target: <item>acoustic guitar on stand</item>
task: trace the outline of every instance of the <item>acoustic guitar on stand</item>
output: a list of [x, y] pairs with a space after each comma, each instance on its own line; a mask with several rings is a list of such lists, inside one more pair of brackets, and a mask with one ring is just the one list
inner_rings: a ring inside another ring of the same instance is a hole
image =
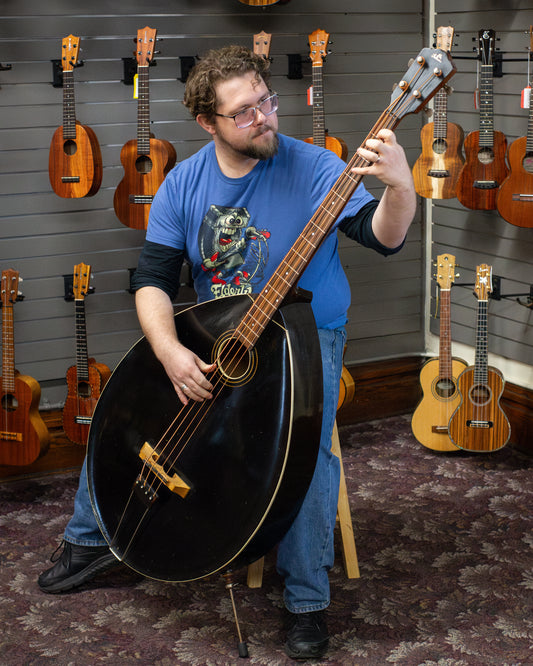
[[505, 158], [507, 143], [505, 135], [501, 132], [494, 130], [493, 109], [493, 55], [495, 47], [495, 31], [482, 29], [479, 33], [479, 48], [481, 56], [480, 88], [479, 97], [479, 130], [471, 132], [467, 135], [464, 144], [466, 158], [457, 182], [456, 195], [459, 202], [467, 208], [481, 210], [496, 210], [496, 198], [498, 189], [508, 174], [508, 169]]
[[451, 417], [448, 428], [451, 441], [459, 448], [470, 451], [489, 452], [500, 449], [508, 442], [511, 433], [509, 421], [500, 406], [500, 398], [503, 392], [504, 380], [500, 371], [488, 366], [487, 351], [488, 330], [487, 325], [488, 303], [489, 295], [492, 291], [492, 268], [486, 264], [481, 264], [477, 268], [475, 291], [478, 301], [477, 329], [476, 336], [475, 365], [464, 370], [458, 378], [458, 388], [461, 395], [461, 402]]
[[[415, 188], [418, 194], [424, 198], [443, 199], [454, 198], [456, 194], [456, 187], [459, 174], [464, 162], [462, 151], [464, 135], [463, 129], [457, 124], [448, 122], [447, 115], [448, 96], [450, 92], [445, 88], [441, 88], [434, 97], [434, 107], [433, 122], [425, 124], [421, 131], [422, 153], [416, 161], [413, 170]], [[448, 27], [438, 27], [436, 44], [438, 48], [450, 52], [453, 42], [454, 28]]]
[[68, 391], [62, 414], [64, 432], [71, 442], [86, 445], [93, 412], [97, 401], [105, 384], [111, 375], [111, 370], [104, 364], [96, 362], [94, 358], [88, 358], [85, 309], [85, 298], [89, 291], [90, 286], [91, 266], [83, 263], [74, 266], [73, 283], [75, 305], [76, 364], [68, 369], [66, 375]]
[[52, 139], [49, 154], [49, 177], [51, 186], [57, 195], [64, 198], [79, 198], [93, 196], [100, 188], [103, 173], [100, 146], [94, 130], [76, 120], [73, 70], [78, 61], [80, 38], [71, 34], [62, 40], [62, 46], [63, 118], [63, 125], [56, 130]]
[[39, 383], [32, 377], [20, 374], [15, 368], [15, 355], [13, 306], [16, 301], [21, 299], [19, 288], [19, 273], [11, 269], [2, 272], [1, 279], [2, 325], [2, 359], [0, 433], [0, 465], [18, 465], [22, 466], [31, 464], [47, 451], [50, 438], [49, 432], [39, 413], [39, 404], [41, 392]]
[[153, 60], [157, 31], [148, 27], [139, 30], [137, 36], [137, 49], [135, 53], [137, 61], [138, 101], [137, 139], [130, 140], [122, 148], [120, 157], [124, 170], [124, 176], [114, 193], [114, 210], [121, 223], [135, 229], [146, 229], [151, 205], [153, 198], [168, 172], [176, 163], [176, 152], [172, 144], [168, 141], [154, 138], [150, 131], [149, 74], [149, 66]]
[[458, 450], [448, 436], [448, 424], [451, 416], [460, 402], [460, 395], [457, 389], [457, 378], [468, 365], [464, 360], [452, 357], [451, 348], [451, 288], [455, 278], [455, 256], [448, 254], [437, 256], [436, 279], [440, 289], [440, 320], [439, 357], [427, 360], [421, 369], [420, 380], [423, 396], [413, 414], [411, 424], [413, 434], [419, 442], [428, 448], [440, 451]]
[[[527, 136], [519, 138], [512, 142], [508, 150], [507, 157], [510, 169], [509, 174], [503, 182], [497, 194], [496, 203], [498, 212], [507, 222], [520, 227], [533, 228], [533, 99], [530, 95]], [[530, 26], [530, 55], [533, 50], [533, 26]]]
[[346, 161], [348, 151], [346, 143], [341, 139], [329, 135], [325, 127], [325, 120], [323, 86], [323, 62], [327, 54], [327, 49], [329, 41], [329, 34], [322, 30], [316, 30], [308, 36], [309, 41], [310, 51], [309, 56], [312, 62], [312, 87], [311, 92], [313, 112], [313, 137], [305, 139], [305, 142], [313, 144], [327, 149], [333, 152], [342, 159]]

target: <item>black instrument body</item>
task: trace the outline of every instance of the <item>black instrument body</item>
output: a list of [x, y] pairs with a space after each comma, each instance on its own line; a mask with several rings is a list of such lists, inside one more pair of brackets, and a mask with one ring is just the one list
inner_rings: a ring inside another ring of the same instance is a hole
[[[281, 307], [263, 332], [254, 348], [258, 366], [243, 386], [223, 386], [189, 442], [169, 472], [178, 474], [192, 488], [184, 499], [163, 485], [142, 522], [140, 518], [148, 506], [131, 490], [143, 464], [138, 453], [146, 440], [153, 446], [182, 407], [165, 372], [143, 336], [119, 363], [104, 389], [93, 414], [88, 443], [88, 488], [98, 523], [114, 554], [127, 565], [146, 576], [162, 580], [183, 581], [200, 578], [220, 570], [247, 565], [265, 554], [283, 537], [297, 514], [313, 474], [319, 445], [322, 413], [322, 379], [320, 347], [313, 314], [308, 303], [295, 302]], [[231, 296], [196, 305], [174, 316], [179, 340], [209, 363], [218, 338], [235, 328], [251, 304], [250, 296]]]

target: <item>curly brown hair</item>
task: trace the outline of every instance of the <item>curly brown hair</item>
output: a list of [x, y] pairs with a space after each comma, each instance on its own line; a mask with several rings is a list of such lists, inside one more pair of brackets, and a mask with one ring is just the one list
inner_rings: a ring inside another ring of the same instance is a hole
[[269, 63], [266, 59], [243, 46], [231, 45], [216, 49], [209, 50], [192, 69], [187, 79], [183, 103], [194, 118], [199, 114], [205, 114], [211, 121], [217, 109], [217, 103], [215, 87], [219, 82], [228, 80], [236, 76], [241, 76], [251, 71], [255, 72], [257, 79], [263, 79], [270, 91], [270, 78]]

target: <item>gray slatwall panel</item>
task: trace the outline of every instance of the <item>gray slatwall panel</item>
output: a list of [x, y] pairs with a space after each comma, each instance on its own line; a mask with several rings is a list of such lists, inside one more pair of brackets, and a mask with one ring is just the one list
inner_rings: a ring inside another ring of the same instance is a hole
[[[452, 291], [452, 341], [474, 346], [476, 338], [477, 300], [472, 293], [477, 264], [486, 263], [493, 267], [493, 275], [502, 277], [501, 294], [529, 293], [529, 287], [533, 282], [533, 229], [523, 229], [508, 223], [500, 217], [497, 211], [480, 211], [465, 209], [455, 198], [444, 201], [434, 201], [433, 216], [433, 258], [445, 251], [455, 255], [460, 275]], [[438, 14], [435, 25], [452, 25], [459, 34], [454, 41], [453, 56], [473, 57], [479, 29], [494, 28], [498, 40], [496, 45], [503, 55], [503, 77], [494, 77], [494, 129], [505, 133], [509, 145], [515, 138], [526, 135], [528, 111], [520, 108], [520, 91], [527, 83], [527, 61], [529, 42], [529, 25], [533, 24], [533, 2], [525, 0], [512, 2], [512, 10], [504, 0], [493, 0], [489, 2], [468, 2], [468, 12], [458, 0], [435, 3]], [[533, 365], [533, 312], [519, 305], [514, 298], [500, 300], [490, 299], [488, 314], [488, 347], [491, 354]], [[476, 62], [458, 57], [456, 63], [460, 71], [453, 79], [454, 94], [449, 97], [448, 120], [462, 126], [466, 134], [479, 129], [479, 115], [473, 105], [473, 90], [476, 84]], [[429, 328], [436, 336], [439, 332], [439, 318], [432, 317]], [[436, 286], [432, 284], [431, 312], [434, 316], [436, 306]]]
[[[319, 27], [331, 33], [330, 53], [324, 64], [325, 108], [329, 132], [346, 140], [351, 156], [389, 102], [393, 83], [401, 78], [409, 61], [424, 46], [420, 0], [405, 0], [400, 8], [389, 0], [376, 0], [371, 4], [340, 0], [334, 6], [321, 0], [295, 1], [262, 9], [248, 7], [236, 0], [221, 3], [217, 0], [157, 0], [147, 5], [135, 0], [123, 6], [99, 0], [90, 3], [23, 0], [0, 5], [0, 63], [13, 63], [12, 71], [0, 72], [0, 104], [3, 122], [0, 131], [0, 240], [0, 270], [12, 266], [21, 272], [25, 300], [15, 305], [16, 367], [38, 380], [43, 388], [43, 406], [61, 402], [65, 396], [64, 374], [74, 361], [73, 304], [64, 300], [63, 276], [81, 261], [92, 265], [95, 293], [86, 299], [89, 353], [112, 368], [140, 335], [129, 287], [129, 268], [135, 267], [144, 234], [122, 226], [115, 217], [112, 205], [113, 192], [123, 176], [119, 150], [125, 142], [135, 137], [137, 103], [132, 98], [132, 87], [124, 85], [122, 58], [131, 57], [136, 30], [146, 25], [159, 29], [157, 65], [150, 70], [151, 121], [155, 136], [173, 141], [180, 161], [191, 155], [209, 139], [182, 106], [184, 85], [180, 80], [180, 56], [199, 56], [205, 49], [236, 42], [251, 46], [253, 34], [263, 30], [272, 33], [271, 47], [273, 86], [281, 94], [280, 130], [303, 139], [312, 135], [312, 113], [306, 102], [306, 91], [311, 82], [308, 35]], [[354, 285], [354, 301], [351, 311], [350, 336], [346, 362], [422, 351], [421, 317], [421, 226], [417, 220], [403, 253], [388, 259], [347, 242], [340, 252]], [[102, 187], [94, 197], [74, 200], [59, 199], [51, 190], [48, 177], [48, 152], [53, 133], [62, 121], [62, 89], [52, 87], [52, 60], [60, 57], [61, 39], [70, 33], [81, 37], [83, 66], [73, 71], [77, 119], [95, 130], [101, 147], [104, 167]], [[421, 117], [411, 115], [403, 120], [398, 134], [410, 160], [416, 158]], [[288, 80], [288, 53], [302, 55], [302, 79]], [[178, 303], [191, 303], [195, 294], [183, 287]], [[369, 178], [367, 186], [379, 196], [383, 186]]]

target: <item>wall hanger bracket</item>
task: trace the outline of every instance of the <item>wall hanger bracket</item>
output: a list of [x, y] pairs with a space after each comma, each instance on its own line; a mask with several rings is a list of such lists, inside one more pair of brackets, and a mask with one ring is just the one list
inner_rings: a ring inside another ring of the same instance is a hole
[[[73, 272], [69, 274], [63, 274], [64, 284], [64, 300], [68, 302], [75, 300], [75, 297], [73, 287], [73, 281], [74, 277]], [[94, 293], [95, 289], [90, 285], [87, 291], [87, 295]]]
[[195, 56], [180, 56], [180, 75], [178, 78], [182, 83], [186, 82], [190, 72], [196, 63], [197, 57]]

